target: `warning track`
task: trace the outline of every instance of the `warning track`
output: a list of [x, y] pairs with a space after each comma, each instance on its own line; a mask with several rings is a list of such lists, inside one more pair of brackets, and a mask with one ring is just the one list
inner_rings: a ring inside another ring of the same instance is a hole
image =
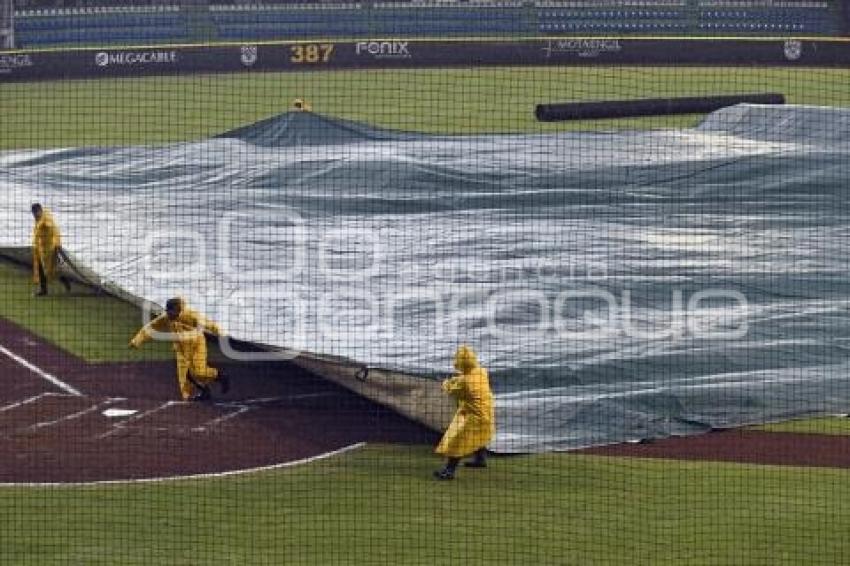
[[210, 403], [186, 403], [179, 400], [172, 362], [116, 363], [92, 364], [73, 356], [0, 317], [0, 345], [15, 357], [0, 353], [0, 483], [67, 483], [144, 479], [224, 473], [275, 466], [309, 459], [366, 442], [411, 443], [435, 443], [435, 433], [315, 376], [290, 363], [216, 363], [231, 376], [231, 392]]

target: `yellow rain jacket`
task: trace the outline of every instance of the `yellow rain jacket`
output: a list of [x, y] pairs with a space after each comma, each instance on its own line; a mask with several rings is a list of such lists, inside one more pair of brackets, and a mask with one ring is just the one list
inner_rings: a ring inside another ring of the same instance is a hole
[[462, 458], [487, 445], [495, 431], [494, 405], [487, 370], [479, 366], [474, 350], [466, 346], [460, 346], [455, 355], [454, 366], [458, 374], [444, 381], [442, 385], [443, 390], [457, 400], [458, 408], [453, 419], [436, 449], [437, 453], [447, 457]]
[[59, 229], [50, 212], [44, 208], [40, 219], [35, 223], [32, 235], [33, 281], [39, 284], [38, 266], [40, 262], [44, 270], [46, 281], [52, 281], [57, 277], [58, 259], [57, 251], [61, 244], [61, 238]]
[[170, 320], [165, 312], [141, 329], [131, 341], [130, 346], [137, 348], [152, 338], [172, 341], [177, 365], [177, 377], [181, 395], [185, 401], [193, 394], [193, 387], [187, 376], [188, 371], [198, 383], [203, 385], [214, 381], [218, 376], [218, 370], [207, 365], [207, 349], [204, 330], [220, 337], [221, 331], [218, 325], [190, 308], [183, 301], [181, 312], [175, 320]]

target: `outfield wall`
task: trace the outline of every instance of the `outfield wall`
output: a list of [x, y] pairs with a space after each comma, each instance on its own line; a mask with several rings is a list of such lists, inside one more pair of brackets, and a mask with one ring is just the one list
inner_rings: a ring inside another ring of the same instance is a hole
[[850, 67], [850, 38], [806, 39], [763, 38], [759, 39], [727, 38], [584, 38], [573, 37], [509, 40], [466, 39], [460, 40], [426, 40], [384, 39], [353, 41], [274, 42], [270, 43], [130, 47], [119, 49], [101, 49], [24, 50], [0, 52], [0, 81], [25, 81], [175, 74], [356, 69], [510, 65], [699, 65]]

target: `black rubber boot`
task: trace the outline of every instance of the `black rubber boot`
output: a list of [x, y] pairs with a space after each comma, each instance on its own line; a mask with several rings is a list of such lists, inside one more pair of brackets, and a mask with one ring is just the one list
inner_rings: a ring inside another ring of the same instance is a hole
[[447, 463], [444, 468], [433, 473], [434, 477], [439, 480], [453, 480], [454, 478], [455, 471], [460, 461], [460, 458], [449, 458]]
[[33, 296], [38, 297], [42, 297], [47, 295], [48, 293], [46, 275], [43, 266], [39, 260], [38, 265], [38, 278], [39, 290], [33, 293]]
[[201, 386], [197, 388], [200, 390], [188, 399], [193, 402], [201, 402], [210, 400], [211, 396], [209, 389], [205, 387]]
[[220, 393], [223, 395], [227, 394], [230, 389], [230, 381], [228, 376], [224, 372], [220, 371], [217, 379], [220, 387]]
[[191, 401], [206, 401], [211, 399], [211, 393], [209, 387], [201, 384], [190, 374], [186, 377], [193, 385], [198, 391], [188, 399]]

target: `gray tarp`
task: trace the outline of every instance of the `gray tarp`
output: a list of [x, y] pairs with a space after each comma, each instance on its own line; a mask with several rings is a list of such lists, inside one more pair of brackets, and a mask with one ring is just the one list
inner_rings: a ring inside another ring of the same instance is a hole
[[848, 369], [848, 180], [850, 176], [850, 111], [824, 108], [739, 106], [714, 113], [697, 129], [532, 135], [432, 136], [391, 132], [308, 113], [288, 113], [208, 140], [160, 146], [4, 152], [0, 156], [0, 246], [26, 246], [30, 240], [29, 202], [41, 201], [54, 210], [65, 233], [65, 245], [88, 267], [130, 293], [161, 304], [167, 296], [182, 295], [242, 339], [353, 359], [370, 365], [433, 377], [447, 374], [457, 343], [472, 343], [491, 372], [497, 395], [498, 433], [492, 448], [508, 452], [555, 450], [636, 438], [681, 434], [808, 413], [847, 411], [850, 404]]

